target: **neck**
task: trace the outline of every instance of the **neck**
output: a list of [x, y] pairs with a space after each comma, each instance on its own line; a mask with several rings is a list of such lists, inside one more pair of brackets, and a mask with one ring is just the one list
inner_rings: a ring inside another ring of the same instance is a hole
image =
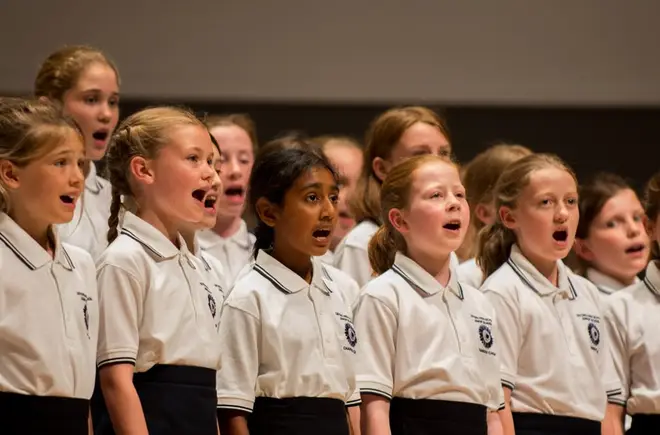
[[237, 233], [241, 226], [242, 220], [241, 216], [234, 216], [228, 217], [218, 216], [213, 231], [221, 237], [226, 238], [230, 237]]
[[558, 286], [558, 272], [557, 261], [552, 261], [536, 259], [531, 258], [523, 253], [533, 266], [556, 287]]
[[51, 224], [37, 222], [23, 217], [21, 213], [14, 212], [9, 214], [9, 217], [18, 225], [33, 239], [45, 250], [52, 256], [55, 248], [53, 240], [51, 238]]
[[168, 238], [173, 244], [179, 248], [178, 233], [179, 235], [178, 228], [166, 219], [152, 209], [139, 208], [136, 215], [143, 220], [151, 225]]
[[196, 231], [181, 231], [180, 233], [189, 251], [194, 255], [196, 254], [195, 243], [195, 237]]
[[90, 171], [92, 165], [94, 164], [93, 161], [85, 159], [83, 165], [83, 173], [85, 178], [86, 178]]
[[307, 283], [311, 283], [313, 268], [311, 258], [309, 255], [297, 252], [293, 252], [290, 250], [285, 250], [281, 248], [277, 249], [279, 244], [275, 243], [271, 255], [280, 262], [299, 276], [304, 279]]
[[426, 271], [431, 275], [445, 288], [448, 284], [451, 276], [450, 261], [450, 253], [439, 255], [432, 255], [414, 249], [409, 247], [408, 250], [408, 256], [412, 259]]

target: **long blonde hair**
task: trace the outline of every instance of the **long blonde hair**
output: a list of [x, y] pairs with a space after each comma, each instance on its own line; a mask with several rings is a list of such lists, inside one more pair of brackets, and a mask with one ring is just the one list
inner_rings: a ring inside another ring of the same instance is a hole
[[122, 195], [126, 201], [135, 200], [135, 194], [131, 188], [130, 163], [134, 157], [143, 157], [149, 159], [155, 159], [162, 148], [169, 143], [171, 134], [173, 128], [188, 125], [199, 126], [206, 129], [205, 125], [191, 112], [184, 109], [172, 107], [156, 107], [143, 110], [130, 116], [122, 122], [112, 137], [106, 157], [108, 178], [112, 185], [112, 200], [110, 208], [110, 216], [108, 221], [109, 229], [107, 239], [110, 244], [117, 237], [118, 233], [119, 216], [122, 205]]
[[[72, 131], [83, 141], [82, 134], [76, 123], [70, 118], [63, 115], [59, 106], [50, 102], [23, 99], [19, 98], [0, 98], [0, 160], [6, 160], [18, 166], [24, 166], [45, 155], [67, 138]], [[11, 205], [6, 187], [0, 180], [0, 212], [8, 213], [11, 209]]]
[[380, 190], [380, 200], [381, 208], [380, 212], [382, 224], [369, 242], [368, 249], [369, 260], [372, 268], [377, 275], [381, 274], [391, 268], [394, 262], [396, 252], [399, 251], [405, 254], [407, 250], [406, 242], [403, 237], [393, 226], [388, 217], [390, 210], [395, 209], [406, 209], [410, 204], [410, 196], [415, 173], [419, 168], [427, 164], [441, 162], [446, 165], [457, 166], [443, 157], [432, 155], [422, 155], [407, 159], [394, 166], [387, 175]]
[[428, 108], [419, 106], [412, 106], [408, 107], [394, 108], [379, 115], [372, 123], [366, 135], [364, 153], [363, 168], [356, 187], [355, 193], [350, 201], [349, 206], [357, 221], [370, 220], [380, 223], [380, 194], [381, 182], [373, 170], [373, 161], [378, 157], [385, 159], [389, 158], [393, 150], [406, 130], [418, 122], [426, 123], [435, 127], [449, 140], [448, 130], [445, 123], [435, 112]]
[[485, 227], [478, 233], [476, 261], [484, 273], [484, 279], [497, 270], [509, 257], [512, 245], [516, 242], [516, 237], [513, 231], [504, 226], [499, 215], [499, 210], [505, 206], [513, 209], [517, 206], [517, 202], [524, 189], [528, 186], [532, 174], [536, 171], [546, 168], [553, 167], [566, 171], [577, 181], [574, 173], [559, 157], [549, 154], [533, 154], [516, 161], [509, 165], [499, 177], [493, 192], [497, 214], [495, 223]]

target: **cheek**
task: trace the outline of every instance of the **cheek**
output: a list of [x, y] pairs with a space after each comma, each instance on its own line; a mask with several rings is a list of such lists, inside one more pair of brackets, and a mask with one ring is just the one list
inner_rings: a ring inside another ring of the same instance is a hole
[[69, 103], [65, 103], [65, 113], [71, 116], [85, 133], [90, 133], [89, 129], [90, 125], [93, 120], [94, 116], [91, 109], [82, 103], [78, 102], [71, 102]]

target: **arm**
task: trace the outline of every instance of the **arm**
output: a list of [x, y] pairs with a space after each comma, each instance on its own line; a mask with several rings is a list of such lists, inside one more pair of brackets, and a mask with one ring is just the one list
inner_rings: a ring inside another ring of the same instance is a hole
[[148, 434], [146, 422], [138, 395], [133, 384], [133, 371], [134, 367], [130, 364], [122, 363], [103, 366], [100, 370], [99, 375], [101, 387], [107, 408], [115, 431], [118, 435], [123, 434]]
[[91, 412], [91, 407], [88, 416], [88, 435], [94, 435], [92, 419]]
[[624, 431], [623, 429], [625, 413], [625, 407], [611, 403], [608, 403], [606, 409], [605, 418], [602, 423], [601, 428], [601, 435], [623, 435]]
[[[603, 305], [603, 315], [605, 322], [605, 336], [600, 338], [604, 340], [605, 345], [602, 350], [603, 380], [608, 398], [608, 403], [602, 426], [602, 435], [620, 435], [624, 433], [625, 406], [629, 395], [629, 388], [631, 376], [631, 354], [630, 343], [635, 341], [629, 339], [628, 335], [635, 333], [635, 327], [626, 320], [626, 307], [621, 299], [614, 299]], [[618, 306], [609, 306], [610, 302]]]
[[511, 391], [508, 387], [503, 387], [503, 390], [505, 398], [505, 406], [503, 410], [499, 411], [500, 421], [503, 435], [515, 435], [515, 431], [510, 404], [511, 398]]
[[259, 361], [260, 323], [257, 309], [245, 300], [241, 300], [234, 304], [236, 293], [232, 293], [224, 305], [219, 327], [219, 339], [222, 344], [222, 367], [217, 373], [217, 388], [219, 429], [223, 435], [248, 435], [247, 418], [253, 407], [255, 398], [255, 388], [259, 371]]
[[361, 408], [361, 432], [365, 435], [390, 435], [390, 431], [389, 418], [390, 404], [389, 400], [382, 396], [371, 394], [363, 394]]
[[501, 421], [499, 411], [489, 411], [487, 417], [488, 435], [504, 435]]
[[347, 408], [348, 410], [348, 421], [351, 435], [361, 435], [360, 424], [360, 406], [352, 406]]

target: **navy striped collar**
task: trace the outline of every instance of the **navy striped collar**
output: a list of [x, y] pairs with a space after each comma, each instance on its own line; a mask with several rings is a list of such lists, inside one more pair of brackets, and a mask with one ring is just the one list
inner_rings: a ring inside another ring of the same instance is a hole
[[462, 287], [456, 278], [456, 274], [453, 266], [450, 270], [450, 280], [445, 288], [432, 276], [418, 264], [413, 260], [398, 251], [395, 257], [395, 261], [391, 269], [402, 278], [414, 289], [421, 292], [425, 295], [430, 296], [448, 290], [455, 294], [459, 299], [464, 300], [464, 293]]
[[141, 244], [148, 253], [157, 259], [163, 260], [175, 257], [180, 254], [186, 255], [190, 254], [183, 238], [179, 235], [179, 241], [180, 249], [175, 246], [164, 234], [150, 224], [135, 215], [129, 211], [125, 211], [122, 220], [120, 234], [124, 235], [132, 239]]
[[15, 222], [6, 213], [0, 213], [0, 246], [4, 246], [8, 249], [30, 270], [36, 270], [53, 261], [67, 270], [74, 270], [75, 266], [70, 257], [66, 249], [60, 241], [57, 233], [54, 230], [52, 234], [55, 245], [55, 249], [53, 257], [30, 236]]
[[647, 265], [645, 276], [643, 281], [646, 287], [653, 293], [660, 298], [660, 271], [656, 263], [657, 260], [653, 260]]
[[[259, 250], [256, 261], [253, 266], [254, 271], [258, 273], [268, 280], [272, 285], [280, 291], [286, 294], [296, 293], [311, 286], [301, 277], [288, 268], [264, 250]], [[335, 291], [335, 284], [325, 265], [316, 256], [310, 259], [313, 268], [311, 285], [324, 293], [324, 294], [329, 295]]]
[[558, 273], [558, 286], [554, 286], [550, 281], [537, 270], [521, 252], [516, 244], [511, 248], [511, 253], [507, 263], [526, 286], [541, 296], [546, 296], [558, 293], [563, 293], [571, 300], [577, 298], [577, 293], [569, 276], [569, 272], [565, 265], [561, 261], [557, 261]]

